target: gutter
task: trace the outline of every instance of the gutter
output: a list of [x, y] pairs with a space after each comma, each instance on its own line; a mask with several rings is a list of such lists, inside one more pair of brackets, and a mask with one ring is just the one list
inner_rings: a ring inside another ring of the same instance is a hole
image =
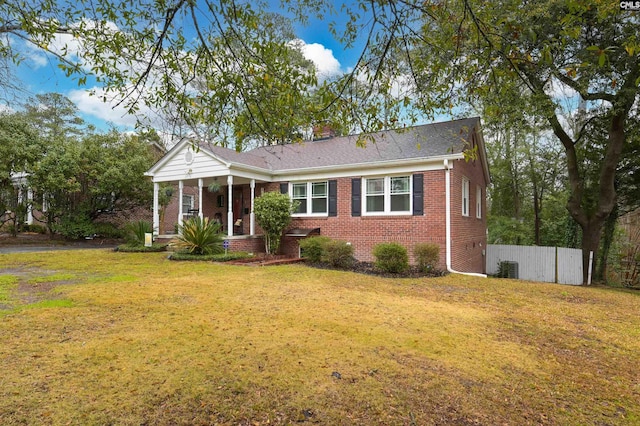
[[458, 274], [470, 276], [486, 278], [486, 274], [464, 272], [460, 272], [452, 269], [451, 265], [452, 261], [451, 250], [451, 204], [450, 181], [450, 172], [451, 166], [448, 159], [444, 159], [445, 179], [445, 184], [446, 204], [445, 208], [446, 224], [446, 267], [448, 272]]

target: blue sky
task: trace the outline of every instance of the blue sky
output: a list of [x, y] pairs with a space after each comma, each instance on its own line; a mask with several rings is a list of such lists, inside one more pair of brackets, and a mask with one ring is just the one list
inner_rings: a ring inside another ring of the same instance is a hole
[[[37, 94], [51, 92], [61, 93], [70, 99], [78, 106], [81, 116], [88, 122], [101, 129], [107, 129], [107, 123], [112, 123], [122, 130], [131, 129], [135, 123], [135, 118], [126, 114], [122, 108], [114, 108], [102, 102], [99, 97], [89, 95], [89, 89], [101, 89], [93, 85], [91, 81], [84, 87], [79, 87], [73, 79], [65, 76], [57, 67], [57, 59], [19, 41], [27, 53], [27, 59], [16, 69], [16, 75], [20, 80], [20, 84], [25, 90], [24, 98]], [[340, 16], [331, 16], [324, 22], [312, 22], [305, 26], [296, 25], [297, 36], [304, 42], [304, 55], [315, 62], [320, 72], [331, 75], [347, 71], [354, 65], [360, 52], [357, 48], [347, 51], [330, 35], [328, 28], [329, 20], [339, 20]], [[15, 107], [9, 103], [10, 108]]]

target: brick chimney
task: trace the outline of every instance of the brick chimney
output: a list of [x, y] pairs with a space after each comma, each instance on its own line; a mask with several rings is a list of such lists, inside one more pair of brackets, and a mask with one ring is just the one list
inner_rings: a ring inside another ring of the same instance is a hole
[[326, 124], [321, 124], [313, 127], [313, 140], [317, 140], [328, 139], [336, 136], [336, 132], [330, 125]]

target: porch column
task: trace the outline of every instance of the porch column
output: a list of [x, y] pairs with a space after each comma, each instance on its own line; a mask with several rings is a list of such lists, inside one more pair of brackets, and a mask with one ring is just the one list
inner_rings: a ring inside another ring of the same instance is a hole
[[233, 182], [233, 175], [227, 176], [228, 194], [227, 202], [228, 208], [227, 219], [228, 235], [229, 237], [233, 236], [233, 229], [234, 225], [233, 214], [233, 200], [232, 196], [233, 194], [232, 190]]
[[183, 192], [184, 184], [182, 180], [180, 180], [179, 183], [178, 204], [178, 223], [180, 227], [183, 225]]
[[251, 179], [250, 184], [250, 235], [254, 236], [255, 232], [255, 218], [254, 209], [255, 187], [255, 179]]
[[159, 235], [160, 226], [159, 219], [159, 183], [154, 182], [153, 191], [153, 232], [155, 236]]
[[199, 193], [198, 198], [198, 211], [199, 211], [198, 215], [201, 220], [203, 219], [203, 204], [202, 200], [203, 192], [203, 179], [199, 177], [198, 182]]
[[33, 223], [33, 192], [31, 188], [32, 187], [28, 187], [27, 192], [27, 218], [26, 220], [28, 225], [32, 225]]

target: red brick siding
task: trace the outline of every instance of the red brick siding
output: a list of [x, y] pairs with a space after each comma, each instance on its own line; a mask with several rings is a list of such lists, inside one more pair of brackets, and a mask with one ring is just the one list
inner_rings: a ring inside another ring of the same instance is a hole
[[[486, 234], [486, 184], [480, 160], [470, 161], [456, 160], [451, 171], [451, 241], [452, 269], [462, 272], [485, 272]], [[469, 179], [469, 216], [462, 216], [462, 184], [463, 178]], [[482, 188], [482, 211], [481, 218], [476, 218], [476, 189], [478, 185]]]
[[[438, 244], [440, 248], [440, 268], [445, 269], [445, 226], [444, 203], [445, 199], [444, 178], [444, 171], [432, 171], [424, 174], [423, 188], [424, 194], [424, 216], [369, 216], [351, 217], [351, 177], [337, 179], [337, 217], [309, 218], [294, 218], [291, 227], [308, 228], [321, 228], [321, 235], [350, 242], [354, 248], [354, 256], [361, 261], [370, 261], [374, 260], [372, 253], [374, 246], [382, 242], [397, 242], [406, 247], [413, 263], [412, 251], [415, 244], [425, 242]], [[288, 241], [283, 245], [283, 249], [292, 254], [298, 252], [297, 244], [292, 241]]]
[[[374, 261], [372, 253], [374, 246], [381, 242], [396, 242], [406, 246], [413, 264], [413, 247], [418, 243], [434, 243], [440, 246], [439, 269], [446, 269], [445, 170], [424, 172], [423, 186], [425, 215], [419, 216], [351, 216], [351, 177], [337, 179], [337, 217], [293, 218], [290, 228], [320, 228], [321, 235], [350, 242], [353, 246], [355, 257], [362, 261]], [[480, 161], [455, 161], [451, 172], [452, 268], [462, 272], [485, 272], [483, 251], [486, 247], [486, 210], [484, 176]], [[203, 215], [212, 218], [216, 212], [221, 212], [226, 229], [228, 203], [225, 185], [217, 195], [203, 190]], [[231, 249], [255, 252], [265, 252], [262, 238], [230, 239]], [[283, 237], [280, 253], [298, 255], [300, 237]], [[470, 180], [470, 190], [469, 217], [462, 217], [462, 182], [463, 176]], [[280, 182], [256, 185], [255, 196], [259, 197], [262, 191], [280, 191]], [[175, 223], [177, 219], [177, 196], [176, 201], [171, 204], [166, 213], [165, 222]], [[482, 218], [476, 218], [476, 185], [482, 186]], [[250, 209], [250, 185], [243, 185], [243, 208]], [[243, 232], [248, 235], [250, 220], [249, 215], [242, 211]], [[216, 208], [216, 196], [223, 193], [225, 201], [224, 207]], [[198, 207], [197, 195], [198, 189], [185, 187], [184, 193], [196, 195], [195, 207]], [[256, 222], [255, 234], [263, 234]], [[234, 185], [235, 190], [241, 186]]]

